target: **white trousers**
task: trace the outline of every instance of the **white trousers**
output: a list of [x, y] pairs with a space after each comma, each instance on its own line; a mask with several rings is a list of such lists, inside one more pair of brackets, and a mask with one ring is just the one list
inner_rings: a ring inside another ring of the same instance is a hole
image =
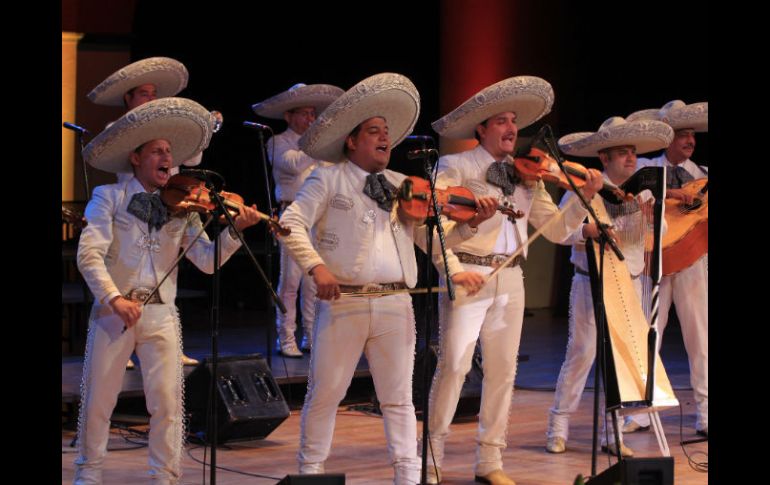
[[74, 485], [102, 484], [102, 469], [109, 437], [110, 419], [122, 386], [126, 361], [134, 350], [140, 358], [144, 392], [150, 419], [149, 444], [149, 474], [155, 483], [177, 483], [181, 473], [180, 461], [184, 436], [182, 387], [183, 377], [181, 358], [181, 335], [178, 317], [174, 305], [149, 304], [145, 306], [138, 324], [122, 333], [123, 321], [106, 305], [95, 305], [92, 310], [89, 327], [81, 388], [81, 405], [78, 423], [78, 456], [75, 461], [76, 469]]
[[281, 313], [279, 309], [276, 314], [276, 325], [279, 339], [281, 343], [296, 342], [295, 332], [297, 328], [296, 313], [296, 304], [298, 293], [300, 291], [302, 320], [303, 329], [308, 341], [312, 341], [312, 331], [315, 314], [316, 288], [312, 277], [304, 273], [301, 268], [293, 259], [283, 243], [279, 241], [280, 253], [280, 271], [277, 295], [284, 304], [287, 310], [286, 314]]
[[[570, 296], [569, 334], [566, 355], [559, 374], [553, 404], [549, 412], [547, 438], [560, 437], [567, 441], [569, 436], [569, 418], [577, 409], [589, 374], [596, 357], [596, 327], [590, 277], [576, 273], [573, 277]], [[601, 441], [605, 445], [608, 437], [610, 442], [614, 442], [614, 436], [607, 432], [607, 425], [611, 425], [611, 418], [608, 414], [602, 421]], [[638, 278], [633, 281], [634, 288], [641, 299], [642, 292], [642, 279]], [[619, 421], [619, 434], [622, 442], [622, 421]]]
[[[440, 328], [439, 357], [431, 388], [429, 406], [429, 427], [433, 454], [438, 466], [443, 463], [444, 446], [457, 405], [464, 380], [471, 367], [476, 342], [480, 337], [483, 375], [475, 469], [476, 475], [485, 475], [496, 469], [502, 469], [502, 451], [506, 446], [506, 433], [516, 371], [525, 302], [522, 269], [518, 267], [503, 269], [474, 296], [468, 297], [458, 291], [456, 299], [453, 303], [444, 293], [439, 295]], [[493, 268], [463, 263], [464, 270], [488, 274]]]
[[[708, 253], [691, 266], [677, 273], [662, 278], [659, 292], [660, 298], [658, 327], [661, 341], [668, 322], [669, 311], [673, 300], [680, 325], [683, 339], [689, 362], [690, 378], [696, 404], [696, 429], [700, 430], [708, 428]], [[644, 426], [649, 426], [649, 417], [645, 414], [632, 416], [635, 421]]]
[[366, 356], [383, 416], [389, 458], [395, 470], [395, 484], [413, 484], [419, 482], [420, 464], [417, 454], [416, 419], [412, 398], [412, 382], [415, 341], [415, 325], [411, 299], [407, 293], [377, 298], [344, 297], [333, 302], [319, 300], [317, 324], [313, 339], [308, 389], [301, 415], [301, 434], [298, 460], [301, 474], [321, 471], [330, 451], [337, 409], [349, 386], [362, 353]]

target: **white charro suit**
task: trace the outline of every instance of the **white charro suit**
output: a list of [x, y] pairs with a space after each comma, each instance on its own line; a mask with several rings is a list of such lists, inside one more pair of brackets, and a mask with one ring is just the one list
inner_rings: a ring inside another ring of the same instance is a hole
[[[522, 270], [520, 266], [504, 268], [474, 296], [458, 294], [454, 303], [444, 295], [439, 295], [440, 333], [439, 359], [430, 394], [429, 423], [433, 453], [437, 465], [441, 466], [444, 454], [444, 444], [454, 415], [465, 376], [470, 369], [476, 341], [481, 339], [483, 377], [477, 453], [475, 469], [476, 475], [486, 475], [502, 466], [501, 450], [506, 447], [506, 432], [516, 370], [525, 301]], [[496, 160], [480, 144], [474, 149], [440, 158], [436, 187], [465, 186], [477, 196], [496, 196], [501, 201], [514, 202], [514, 208], [525, 214], [513, 224], [501, 212], [480, 224], [477, 235], [447, 251], [450, 275], [467, 270], [489, 275], [493, 267], [461, 263], [455, 253], [461, 252], [479, 256], [495, 254], [510, 254], [527, 239], [527, 222], [538, 228], [555, 216], [559, 218], [544, 231], [545, 238], [558, 243], [577, 230], [587, 212], [578, 204], [560, 214], [541, 181], [530, 186], [516, 185], [513, 194], [505, 196], [501, 188], [486, 181], [487, 168]], [[439, 269], [443, 272], [443, 265], [434, 258]]]
[[[590, 277], [588, 275], [588, 262], [582, 226], [562, 244], [572, 244], [571, 261], [575, 268], [570, 294], [568, 342], [564, 361], [561, 367], [555, 391], [553, 404], [549, 411], [547, 433], [547, 438], [559, 437], [567, 441], [569, 437], [569, 418], [577, 409], [590, 371], [596, 358], [596, 327]], [[621, 249], [625, 257], [623, 265], [628, 268], [639, 301], [643, 301], [643, 272], [645, 268], [645, 252], [643, 246], [636, 241], [636, 245], [628, 241], [621, 241]], [[639, 225], [644, 224], [643, 214], [639, 211], [617, 217], [612, 222], [618, 232], [625, 230], [636, 234], [640, 233]], [[608, 414], [606, 419], [601, 419], [603, 428], [600, 435], [603, 447], [608, 442], [615, 442], [608, 423], [611, 418]], [[575, 196], [573, 192], [567, 192], [562, 199], [562, 205]], [[600, 204], [600, 195], [595, 195], [592, 205]], [[621, 443], [623, 438], [622, 425], [618, 427]], [[611, 182], [605, 173], [604, 178], [605, 182]]]
[[[300, 304], [304, 337], [303, 346], [310, 344], [315, 313], [315, 297], [316, 289], [312, 277], [304, 273], [289, 254], [280, 237], [280, 273], [277, 294], [286, 307], [287, 313], [276, 312], [276, 326], [281, 344], [295, 342], [296, 320], [296, 303], [298, 291], [300, 292]], [[314, 159], [299, 149], [298, 142], [300, 136], [290, 128], [267, 141], [267, 153], [273, 166], [273, 176], [276, 184], [275, 191], [276, 198], [284, 208], [295, 199], [296, 193], [313, 170], [324, 163]]]
[[[108, 302], [116, 295], [125, 295], [135, 287], [154, 287], [173, 263], [182, 248], [191, 242], [201, 226], [200, 217], [196, 214], [173, 218], [159, 230], [148, 231], [148, 224], [126, 211], [133, 194], [145, 191], [138, 180], [132, 177], [122, 183], [96, 187], [84, 214], [88, 222], [81, 235], [77, 257], [78, 267], [95, 298], [90, 317], [81, 391], [81, 409], [78, 424], [78, 451], [75, 484], [101, 484], [101, 472], [109, 434], [109, 420], [121, 389], [126, 362], [134, 349], [140, 358], [143, 383], [150, 418], [149, 453], [150, 474], [160, 483], [177, 483], [180, 473], [181, 449], [184, 437], [182, 384], [183, 380], [181, 330], [175, 306], [177, 270], [173, 272], [160, 288], [159, 293], [162, 303], [145, 305], [138, 323], [123, 333], [124, 323], [111, 309]], [[208, 274], [213, 271], [214, 245], [204, 233], [186, 256], [199, 268]], [[233, 239], [225, 229], [220, 238], [223, 263], [240, 247], [240, 242]]]
[[[337, 408], [349, 385], [362, 352], [366, 355], [383, 415], [389, 456], [395, 471], [395, 484], [417, 484], [420, 469], [416, 451], [416, 421], [412, 398], [412, 379], [415, 339], [415, 326], [411, 298], [407, 293], [376, 298], [343, 297], [335, 301], [320, 301], [313, 342], [308, 390], [302, 412], [300, 448], [298, 458], [301, 473], [321, 472], [330, 450]], [[379, 208], [374, 201], [363, 193], [366, 173], [349, 161], [329, 167], [315, 169], [302, 187], [295, 201], [284, 213], [280, 222], [291, 229], [291, 235], [285, 238], [285, 244], [303, 271], [307, 272], [319, 264], [325, 264], [342, 285], [402, 282], [412, 288], [417, 282], [417, 268], [414, 250], [415, 242], [423, 248], [426, 240], [424, 228], [398, 220], [396, 205], [389, 213]], [[466, 225], [445, 224], [447, 246], [469, 237], [475, 233]], [[385, 178], [397, 187], [406, 176], [385, 169]]]
[[[688, 358], [690, 371], [690, 380], [696, 404], [696, 430], [708, 430], [708, 252], [690, 266], [674, 274], [661, 277], [658, 326], [660, 338], [658, 342], [661, 343], [667, 324], [671, 304], [675, 305]], [[639, 167], [650, 166], [660, 167], [665, 166], [667, 171], [671, 171], [674, 167], [664, 153], [654, 159], [638, 158]], [[708, 178], [708, 170], [688, 159], [679, 164], [695, 179]], [[643, 425], [648, 425], [647, 415], [634, 415], [633, 419]]]

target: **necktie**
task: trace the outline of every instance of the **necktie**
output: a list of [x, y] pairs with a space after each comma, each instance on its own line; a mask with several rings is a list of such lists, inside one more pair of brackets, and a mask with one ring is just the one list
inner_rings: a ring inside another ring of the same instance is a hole
[[668, 188], [672, 189], [676, 189], [680, 188], [685, 184], [690, 181], [694, 180], [694, 177], [681, 166], [676, 166], [671, 169], [667, 171], [667, 184]]
[[128, 212], [144, 222], [147, 222], [150, 229], [154, 228], [158, 230], [170, 219], [165, 205], [160, 198], [159, 194], [155, 193], [151, 194], [146, 192], [141, 192], [133, 195], [127, 209]]
[[366, 184], [363, 191], [365, 194], [377, 202], [378, 207], [385, 211], [390, 212], [395, 199], [397, 190], [395, 186], [388, 181], [382, 173], [378, 174], [369, 174], [366, 178]]
[[515, 173], [515, 169], [512, 164], [505, 162], [493, 162], [488, 168], [486, 178], [488, 182], [501, 188], [506, 196], [511, 195], [514, 191], [515, 185], [519, 180]]

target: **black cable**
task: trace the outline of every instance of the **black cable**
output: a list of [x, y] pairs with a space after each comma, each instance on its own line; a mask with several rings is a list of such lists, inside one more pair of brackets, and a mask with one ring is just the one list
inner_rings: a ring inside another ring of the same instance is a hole
[[[683, 414], [681, 401], [679, 405], [680, 417], [679, 429], [680, 439], [680, 445], [690, 467], [697, 472], [708, 473], [708, 461], [702, 462], [695, 461], [688, 453], [683, 439]], [[708, 459], [708, 453], [701, 451], [697, 451], [693, 453], [693, 456], [698, 455], [705, 455]]]
[[142, 442], [132, 441], [129, 437], [130, 434], [136, 435], [146, 440], [148, 439], [148, 432], [135, 430], [128, 426], [115, 423], [113, 423], [111, 427], [117, 429], [118, 433], [117, 434], [126, 442], [133, 444], [135, 446], [115, 448], [108, 448], [107, 452], [116, 451], [124, 451], [145, 448], [148, 446], [148, 442]]
[[[252, 477], [268, 479], [273, 480], [281, 480], [283, 477], [277, 477], [247, 472], [219, 465], [217, 465], [215, 469]], [[205, 461], [205, 451], [204, 452], [204, 459], [201, 460], [193, 456], [192, 452], [197, 449], [202, 447], [197, 445], [196, 447], [187, 448], [187, 453], [190, 458], [194, 461], [201, 464], [205, 467], [211, 465]], [[206, 449], [209, 447], [204, 447], [202, 448]], [[204, 478], [204, 485], [205, 485], [205, 476]]]

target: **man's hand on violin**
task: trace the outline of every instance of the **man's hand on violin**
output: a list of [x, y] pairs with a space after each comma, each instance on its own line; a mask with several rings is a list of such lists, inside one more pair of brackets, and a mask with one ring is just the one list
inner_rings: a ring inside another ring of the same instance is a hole
[[[596, 224], [597, 223], [589, 223], [583, 225], [582, 232], [584, 238], [598, 239], [601, 234]], [[610, 237], [617, 243], [618, 241], [617, 237], [611, 226], [606, 226], [605, 229]]]
[[114, 312], [116, 314], [123, 320], [126, 329], [133, 327], [141, 316], [142, 310], [142, 303], [137, 301], [127, 299], [122, 296], [117, 296], [110, 301], [109, 304]]
[[252, 226], [256, 224], [261, 220], [257, 212], [257, 207], [254, 203], [251, 207], [243, 205], [238, 215], [234, 220], [236, 229], [240, 231], [248, 227]]
[[600, 171], [593, 169], [589, 169], [586, 171], [585, 180], [586, 182], [582, 189], [582, 192], [585, 198], [589, 200], [602, 188], [603, 184], [603, 177]]
[[339, 284], [335, 277], [323, 263], [313, 268], [310, 273], [316, 285], [316, 296], [322, 300], [335, 300], [340, 298], [340, 291]]
[[693, 204], [695, 197], [691, 194], [682, 189], [668, 189], [666, 192], [666, 198], [671, 198], [675, 199], [680, 200], [685, 204], [689, 205]]
[[493, 197], [481, 197], [477, 199], [477, 213], [468, 223], [469, 227], [476, 228], [482, 222], [492, 217], [496, 213], [498, 204], [497, 198]]
[[472, 296], [478, 292], [482, 288], [485, 283], [484, 276], [479, 273], [471, 271], [464, 271], [454, 274], [452, 277], [452, 282], [463, 287], [467, 291], [468, 296]]

